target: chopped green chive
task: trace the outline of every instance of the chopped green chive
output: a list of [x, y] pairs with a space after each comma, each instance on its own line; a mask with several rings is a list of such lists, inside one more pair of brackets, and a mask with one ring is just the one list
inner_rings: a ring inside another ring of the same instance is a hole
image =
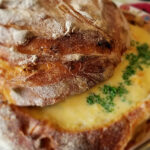
[[143, 65], [149, 66], [150, 64], [150, 48], [147, 43], [141, 44], [140, 43], [135, 41], [131, 41], [131, 45], [134, 46], [136, 46], [137, 54], [129, 53], [131, 54], [126, 55], [126, 61], [127, 59], [129, 63], [123, 72], [122, 79], [123, 77], [124, 82], [121, 83], [117, 86], [104, 85], [101, 89], [100, 87], [100, 92], [103, 93], [103, 98], [99, 93], [98, 95], [94, 93], [89, 95], [87, 98], [87, 103], [91, 105], [95, 104], [95, 103], [99, 104], [108, 112], [112, 112], [114, 109], [115, 104], [114, 103], [114, 98], [118, 96], [121, 97], [121, 101], [123, 102], [127, 101], [125, 98], [125, 96], [128, 92], [124, 85], [129, 86], [132, 84], [131, 79], [132, 76], [136, 74], [137, 70], [143, 70]]

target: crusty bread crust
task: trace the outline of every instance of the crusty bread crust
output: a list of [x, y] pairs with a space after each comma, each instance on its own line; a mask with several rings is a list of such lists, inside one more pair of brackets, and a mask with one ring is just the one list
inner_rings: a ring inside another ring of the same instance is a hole
[[84, 132], [76, 132], [64, 131], [51, 126], [49, 124], [46, 120], [44, 121], [39, 121], [31, 117], [30, 114], [25, 113], [22, 108], [1, 103], [0, 108], [0, 134], [5, 138], [5, 142], [12, 143], [11, 150], [124, 150], [127, 146], [134, 136], [137, 128], [144, 122], [150, 118], [150, 101], [147, 101], [131, 111], [116, 122], [114, 122], [108, 126], [99, 129], [83, 131]]
[[144, 150], [144, 145], [145, 147], [150, 138], [150, 119], [147, 120], [142, 123], [137, 127], [136, 128], [134, 136], [132, 138], [128, 144], [126, 148], [126, 150], [133, 150], [137, 148], [142, 150], [142, 147]]
[[[3, 76], [0, 76], [4, 89], [8, 89], [11, 97], [13, 100], [13, 104], [24, 106], [33, 106], [35, 105], [40, 106], [51, 105], [59, 101], [64, 99], [68, 96], [83, 93], [98, 83], [107, 79], [112, 76], [115, 67], [120, 62], [122, 53], [126, 50], [129, 44], [129, 31], [127, 22], [119, 9], [109, 0], [90, 0], [86, 1], [74, 0], [31, 0], [33, 1], [25, 0], [14, 1], [8, 0], [9, 1], [2, 0], [0, 4], [0, 58], [4, 59], [12, 67], [12, 72], [4, 68], [1, 69]], [[17, 72], [14, 66], [19, 66], [21, 70]]]

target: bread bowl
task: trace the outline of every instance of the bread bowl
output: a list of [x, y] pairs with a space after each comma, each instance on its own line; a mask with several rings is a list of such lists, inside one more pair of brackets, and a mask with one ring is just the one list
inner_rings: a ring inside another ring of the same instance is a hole
[[[143, 71], [137, 70], [136, 74], [131, 77], [132, 85], [125, 85], [128, 91], [126, 94], [126, 100], [121, 99], [120, 97], [116, 97], [114, 109], [109, 113], [106, 108], [99, 104], [89, 105], [86, 101], [87, 95], [94, 92], [97, 93], [98, 88], [104, 85], [116, 85], [122, 78], [123, 71], [129, 62], [125, 58], [128, 53], [135, 52], [136, 49], [133, 45], [124, 55], [122, 61], [116, 69], [113, 76], [108, 80], [100, 84], [84, 94], [78, 95], [74, 98], [74, 96], [56, 105], [42, 108], [30, 107], [21, 107], [5, 104], [7, 103], [1, 103], [0, 108], [0, 118], [1, 122], [0, 127], [1, 138], [3, 142], [11, 145], [9, 150], [44, 150], [107, 150], [122, 150], [127, 149], [127, 150], [140, 144], [149, 137], [149, 122], [150, 114], [149, 87], [150, 82], [149, 77], [150, 68], [145, 66]], [[150, 36], [146, 30], [136, 25], [130, 25], [132, 37], [135, 40], [144, 43], [150, 44], [149, 38]], [[4, 99], [3, 95], [1, 98]]]
[[[141, 70], [137, 69], [135, 74], [132, 74], [130, 80], [125, 80], [126, 82], [124, 82], [123, 75], [130, 60], [126, 59], [127, 54], [133, 54], [137, 55], [137, 51], [136, 47], [141, 46], [145, 43], [150, 44], [150, 36], [147, 30], [147, 26], [143, 21], [142, 27], [136, 24], [136, 20], [133, 16], [136, 25], [130, 25], [131, 36], [134, 41], [131, 46], [125, 53], [120, 64], [116, 68], [113, 76], [108, 80], [99, 84], [86, 92], [80, 95], [69, 97], [66, 100], [55, 105], [42, 108], [38, 107], [21, 107], [7, 104], [6, 100], [9, 99], [9, 94], [2, 94], [1, 99], [3, 101], [0, 106], [0, 129], [1, 145], [6, 144], [8, 149], [13, 150], [51, 150], [116, 150], [133, 149], [149, 137], [149, 120], [150, 116], [149, 87], [149, 76], [150, 68], [143, 65]], [[110, 85], [115, 89], [121, 82], [123, 82], [124, 89], [123, 94], [125, 97], [118, 95], [113, 100], [114, 104], [109, 107], [105, 107], [101, 102], [93, 104], [93, 102], [89, 101], [88, 97], [94, 94], [96, 95], [103, 91], [105, 85]], [[128, 86], [128, 81], [132, 81], [132, 84]]]

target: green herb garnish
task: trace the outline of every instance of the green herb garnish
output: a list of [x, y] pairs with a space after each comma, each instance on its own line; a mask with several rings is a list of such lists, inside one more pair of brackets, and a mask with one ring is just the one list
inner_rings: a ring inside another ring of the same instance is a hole
[[132, 76], [136, 74], [137, 70], [143, 70], [143, 67], [144, 65], [149, 66], [150, 64], [150, 49], [148, 45], [149, 44], [143, 43], [145, 44], [139, 44], [139, 42], [134, 41], [130, 41], [132, 46], [136, 46], [137, 54], [131, 53], [126, 55], [126, 61], [127, 59], [129, 63], [123, 72], [122, 79], [123, 77], [124, 82], [119, 83], [119, 85], [117, 86], [104, 85], [101, 89], [100, 87], [100, 93], [102, 94], [97, 94], [93, 93], [88, 96], [87, 99], [87, 103], [91, 105], [95, 104], [95, 103], [99, 104], [108, 112], [112, 112], [114, 109], [114, 101], [115, 97], [119, 96], [123, 102], [127, 101], [125, 97], [125, 96], [128, 92], [125, 86], [128, 86], [132, 84], [131, 79]]
[[104, 94], [106, 94], [112, 97], [115, 97], [117, 93], [117, 89], [118, 88], [107, 85], [104, 85], [103, 89], [102, 89]]
[[117, 94], [121, 97], [129, 92], [127, 90], [124, 86], [123, 83], [120, 83], [120, 84], [117, 89]]
[[129, 64], [123, 72], [122, 78], [124, 79], [126, 85], [131, 85], [131, 79], [130, 81], [131, 76], [135, 75], [137, 70], [143, 70], [143, 67], [141, 66], [146, 65], [150, 65], [150, 49], [148, 45], [148, 44], [145, 43], [140, 45], [138, 43], [136, 48], [137, 50], [137, 54], [135, 54], [131, 53], [126, 56], [126, 58], [129, 62]]
[[114, 87], [109, 85], [103, 85], [105, 86], [101, 89], [103, 93], [106, 96], [102, 97], [100, 95], [94, 94], [93, 93], [88, 96], [87, 101], [88, 104], [92, 105], [96, 103], [98, 104], [102, 104], [100, 105], [108, 112], [112, 112], [114, 109], [114, 98], [117, 96], [121, 97], [122, 96], [127, 93], [128, 93], [128, 92], [123, 85], [124, 84], [119, 84], [119, 86], [118, 87]]
[[[108, 96], [104, 98], [101, 98], [100, 95], [94, 94], [92, 94], [88, 96], [87, 99], [87, 104], [88, 102], [91, 106], [92, 105], [96, 103], [99, 104], [108, 112], [112, 112], [114, 110], [114, 106], [113, 99], [112, 98]], [[92, 104], [91, 102], [92, 100]]]

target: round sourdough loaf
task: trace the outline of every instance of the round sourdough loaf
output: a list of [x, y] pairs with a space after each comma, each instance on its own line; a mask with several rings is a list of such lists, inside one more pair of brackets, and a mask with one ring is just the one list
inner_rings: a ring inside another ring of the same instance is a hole
[[109, 0], [38, 0], [2, 0], [0, 3], [0, 44], [1, 72], [1, 86], [4, 95], [7, 95], [9, 102], [18, 105], [35, 105], [40, 106], [51, 105], [71, 95], [79, 94], [84, 92], [98, 83], [107, 79], [112, 76], [114, 69], [121, 59], [121, 56], [129, 45], [130, 37], [127, 22], [121, 12], [114, 3]]

